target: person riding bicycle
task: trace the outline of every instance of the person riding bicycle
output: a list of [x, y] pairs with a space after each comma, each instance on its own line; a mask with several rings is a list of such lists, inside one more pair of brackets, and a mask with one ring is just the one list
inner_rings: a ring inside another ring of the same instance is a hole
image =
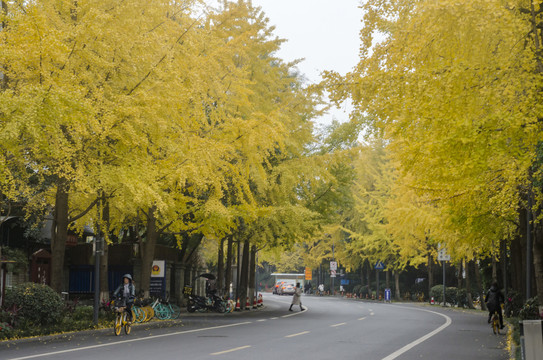
[[122, 276], [123, 281], [115, 291], [113, 294], [115, 299], [116, 298], [120, 299], [119, 304], [125, 304], [128, 315], [128, 321], [132, 323], [132, 313], [131, 309], [134, 302], [135, 296], [135, 286], [133, 283], [131, 274], [126, 274]]
[[487, 306], [489, 312], [488, 323], [490, 323], [492, 317], [495, 312], [498, 312], [500, 324], [500, 329], [504, 329], [503, 320], [502, 307], [500, 306], [504, 303], [505, 299], [503, 294], [500, 290], [496, 281], [491, 286], [490, 290], [487, 293], [485, 297], [485, 302]]

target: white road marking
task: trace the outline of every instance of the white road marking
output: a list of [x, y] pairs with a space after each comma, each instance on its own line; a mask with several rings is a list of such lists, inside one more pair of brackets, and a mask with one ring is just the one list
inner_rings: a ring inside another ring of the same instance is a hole
[[285, 336], [287, 338], [289, 338], [297, 336], [307, 334], [311, 332], [309, 331], [306, 331], [298, 333]]
[[279, 318], [277, 317], [274, 317], [270, 318], [270, 320], [274, 320]]
[[344, 325], [346, 325], [346, 322], [342, 322], [344, 323], [333, 324], [335, 325], [330, 325], [330, 327], [336, 327]]
[[268, 320], [266, 319], [261, 319], [257, 320], [257, 322], [263, 322]]
[[367, 309], [371, 312], [373, 312], [373, 309]]
[[252, 347], [249, 345], [245, 345], [247, 346], [243, 346], [227, 350], [219, 352], [212, 353], [209, 355], [219, 355], [228, 353], [241, 350], [244, 349]]
[[170, 333], [158, 335], [146, 336], [146, 337], [113, 342], [104, 344], [100, 344], [58, 351], [38, 354], [15, 358], [11, 358], [10, 360], [23, 360], [36, 358], [41, 357], [73, 352], [92, 349], [110, 346], [115, 346], [121, 344], [142, 341], [158, 338], [171, 336], [204, 331], [231, 327], [249, 324], [253, 322], [243, 322], [239, 323], [212, 327], [189, 330]]
[[366, 317], [362, 317], [358, 319], [360, 321], [366, 319]]
[[374, 312], [372, 312], [371, 311], [370, 316], [374, 316]]
[[[383, 360], [393, 360], [417, 345], [421, 344], [421, 343], [440, 332], [450, 325], [452, 322], [451, 318], [446, 315], [436, 312], [424, 309], [420, 309], [409, 307], [402, 307], [407, 309], [423, 311], [431, 313], [436, 314], [445, 318], [446, 319], [445, 323], [436, 329], [431, 332], [412, 342], [406, 345], [393, 353], [382, 359]], [[403, 306], [396, 306], [399, 307]]]

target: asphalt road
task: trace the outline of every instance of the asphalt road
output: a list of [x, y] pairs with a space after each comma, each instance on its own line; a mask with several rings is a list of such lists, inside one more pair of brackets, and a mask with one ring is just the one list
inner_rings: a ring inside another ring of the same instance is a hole
[[366, 359], [371, 360], [452, 359], [508, 359], [504, 348], [506, 339], [505, 335], [494, 336], [484, 314], [471, 311], [444, 309], [438, 306], [425, 306], [405, 304], [386, 304], [337, 298], [304, 296], [301, 301], [307, 310], [302, 312], [296, 306], [293, 312], [288, 311], [291, 298], [272, 295], [264, 295], [265, 309], [224, 315], [214, 314], [184, 315], [182, 321], [134, 326], [130, 335], [115, 336], [112, 329], [6, 342], [0, 342], [0, 359], [20, 360], [27, 359], [153, 359], [270, 359], [285, 358], [308, 359]]

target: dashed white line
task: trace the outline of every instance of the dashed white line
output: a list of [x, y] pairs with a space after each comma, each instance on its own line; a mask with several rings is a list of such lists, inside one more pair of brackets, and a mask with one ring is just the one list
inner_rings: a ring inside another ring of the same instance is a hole
[[310, 331], [306, 331], [298, 333], [285, 336], [285, 338], [289, 338], [298, 336], [310, 333]]
[[245, 349], [252, 347], [249, 345], [245, 345], [247, 346], [243, 346], [227, 350], [213, 353], [209, 354], [211, 355], [219, 355], [228, 353]]
[[270, 320], [275, 320], [279, 318], [277, 317], [274, 317], [270, 318]]
[[371, 311], [370, 316], [374, 316], [374, 313], [372, 312]]
[[330, 325], [330, 327], [336, 327], [344, 325], [346, 325], [346, 322], [342, 322], [344, 323], [333, 324], [335, 325]]
[[266, 319], [261, 319], [257, 320], [257, 322], [263, 322], [268, 320]]
[[356, 319], [360, 321], [366, 319], [366, 317], [362, 317], [360, 318]]

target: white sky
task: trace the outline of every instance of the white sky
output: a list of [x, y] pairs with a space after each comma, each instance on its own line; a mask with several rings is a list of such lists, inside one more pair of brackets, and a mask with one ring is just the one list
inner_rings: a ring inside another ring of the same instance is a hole
[[[304, 58], [305, 60], [297, 66], [310, 82], [315, 83], [321, 81], [320, 72], [326, 70], [333, 70], [343, 74], [351, 70], [358, 62], [358, 54], [360, 41], [359, 34], [362, 24], [362, 10], [358, 8], [360, 0], [252, 0], [253, 5], [261, 7], [264, 12], [269, 19], [269, 25], [276, 25], [275, 34], [280, 38], [286, 39], [277, 55], [287, 61]], [[324, 124], [329, 123], [333, 117], [342, 122], [348, 120], [349, 105], [345, 105], [342, 110], [332, 110], [330, 114], [318, 122]]]

